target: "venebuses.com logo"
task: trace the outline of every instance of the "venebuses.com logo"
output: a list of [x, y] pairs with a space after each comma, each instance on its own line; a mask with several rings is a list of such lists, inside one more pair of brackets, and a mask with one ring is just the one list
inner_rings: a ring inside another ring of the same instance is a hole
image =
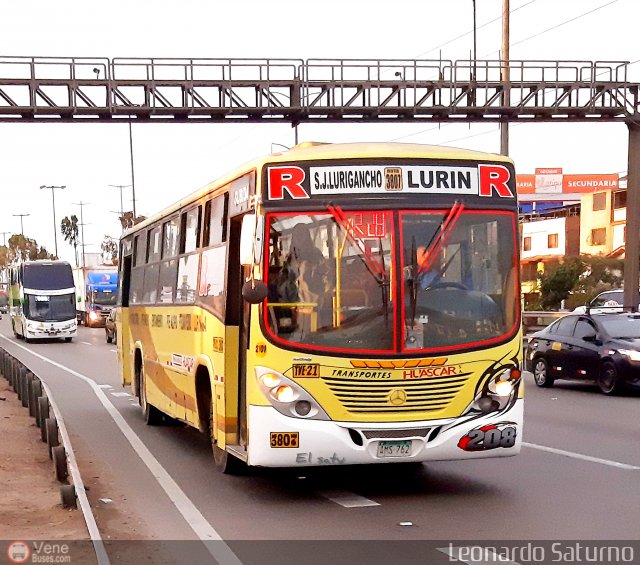
[[14, 541], [9, 546], [7, 550], [7, 555], [11, 563], [21, 564], [24, 563], [71, 563], [70, 546], [66, 543], [34, 542], [29, 543], [22, 541]]
[[31, 554], [30, 548], [27, 543], [20, 541], [15, 541], [9, 545], [7, 553], [9, 560], [13, 563], [23, 563], [27, 562]]

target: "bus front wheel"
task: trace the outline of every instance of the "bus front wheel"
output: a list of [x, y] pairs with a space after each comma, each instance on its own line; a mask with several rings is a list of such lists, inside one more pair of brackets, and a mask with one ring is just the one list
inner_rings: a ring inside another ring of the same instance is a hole
[[244, 462], [237, 458], [218, 446], [213, 434], [215, 413], [214, 415], [213, 403], [210, 403], [209, 431], [212, 448], [214, 463], [217, 470], [224, 474], [228, 474], [232, 475], [239, 474], [244, 470], [246, 466]]

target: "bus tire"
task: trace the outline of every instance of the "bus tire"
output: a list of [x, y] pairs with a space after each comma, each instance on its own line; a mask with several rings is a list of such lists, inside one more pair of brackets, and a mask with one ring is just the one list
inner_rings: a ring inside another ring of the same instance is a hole
[[72, 337], [65, 337], [64, 340], [66, 343], [70, 343], [72, 341]]
[[68, 476], [68, 468], [67, 463], [66, 452], [64, 446], [59, 445], [52, 448], [52, 457], [55, 471], [56, 479], [60, 482], [65, 482]]
[[146, 380], [144, 372], [144, 365], [140, 369], [140, 388], [139, 395], [143, 418], [146, 424], [150, 426], [153, 426], [161, 424], [163, 419], [163, 413], [158, 409], [147, 401], [146, 388]]
[[215, 414], [214, 416], [213, 401], [210, 405], [209, 431], [215, 468], [220, 472], [224, 474], [234, 475], [241, 474], [246, 468], [246, 464], [222, 448], [218, 447], [217, 442], [213, 436], [214, 422]]

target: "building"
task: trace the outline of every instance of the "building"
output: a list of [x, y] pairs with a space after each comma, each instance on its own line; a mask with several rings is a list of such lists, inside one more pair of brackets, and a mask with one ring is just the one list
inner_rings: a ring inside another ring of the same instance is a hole
[[520, 218], [521, 236], [521, 267], [522, 293], [526, 304], [536, 300], [539, 292], [539, 274], [552, 266], [558, 265], [566, 257], [574, 257], [580, 255], [580, 204], [572, 204], [567, 206], [530, 214], [522, 214]]
[[624, 257], [626, 234], [626, 206], [627, 198], [626, 183], [620, 183], [623, 188], [608, 189], [582, 195], [581, 202], [580, 253], [582, 254], [618, 257]]

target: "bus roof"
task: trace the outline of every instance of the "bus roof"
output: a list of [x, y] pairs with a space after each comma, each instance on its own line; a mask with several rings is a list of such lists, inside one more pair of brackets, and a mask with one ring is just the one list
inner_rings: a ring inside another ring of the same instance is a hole
[[514, 163], [509, 157], [498, 154], [445, 146], [421, 144], [386, 142], [335, 143], [303, 142], [286, 151], [268, 154], [249, 161], [183, 198], [129, 229], [122, 236], [123, 238], [144, 228], [149, 225], [212, 192], [252, 170], [259, 170], [267, 163], [289, 162], [293, 160], [300, 161], [343, 159], [347, 156], [351, 159], [399, 158], [412, 159], [434, 159], [464, 161], [485, 161]]

